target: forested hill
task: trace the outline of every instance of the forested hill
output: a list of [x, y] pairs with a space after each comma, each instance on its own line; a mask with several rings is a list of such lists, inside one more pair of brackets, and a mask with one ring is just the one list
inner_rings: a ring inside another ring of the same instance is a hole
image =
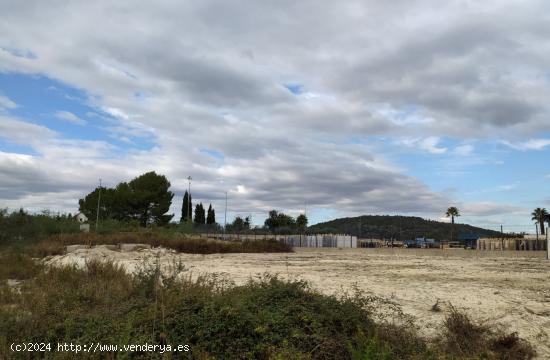
[[[451, 229], [451, 224], [437, 221], [423, 219], [419, 217], [397, 216], [390, 216], [386, 215], [378, 216], [367, 215], [358, 217], [342, 218], [316, 224], [308, 227], [308, 232], [315, 233], [343, 233], [355, 235], [364, 238], [393, 238], [402, 240], [411, 239], [424, 236], [438, 240], [446, 240], [450, 239]], [[500, 232], [480, 228], [464, 224], [455, 224], [454, 230], [455, 234], [455, 240], [457, 234], [478, 234], [482, 236], [499, 236]]]

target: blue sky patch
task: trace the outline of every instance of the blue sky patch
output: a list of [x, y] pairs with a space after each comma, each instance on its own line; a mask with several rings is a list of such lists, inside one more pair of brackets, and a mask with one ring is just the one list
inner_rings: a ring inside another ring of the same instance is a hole
[[286, 84], [284, 85], [292, 94], [297, 95], [304, 93], [304, 87], [302, 84], [298, 84], [292, 83], [290, 84]]
[[[147, 137], [139, 137], [113, 132], [108, 129], [115, 124], [119, 126], [120, 120], [89, 104], [89, 95], [83, 91], [47, 77], [36, 75], [27, 75], [11, 73], [0, 73], [0, 94], [7, 97], [18, 105], [6, 112], [14, 118], [46, 127], [57, 132], [65, 139], [71, 139], [108, 142], [118, 148], [123, 152], [135, 150], [150, 150], [154, 145], [152, 139]], [[5, 141], [0, 143], [0, 150], [18, 152], [29, 153], [28, 149], [14, 146]]]

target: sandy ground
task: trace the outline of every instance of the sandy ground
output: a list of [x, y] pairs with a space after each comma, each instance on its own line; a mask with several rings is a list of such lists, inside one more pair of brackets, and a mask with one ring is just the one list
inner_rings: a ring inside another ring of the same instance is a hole
[[404, 312], [413, 315], [425, 335], [432, 336], [438, 331], [437, 327], [445, 317], [445, 312], [433, 312], [430, 307], [438, 301], [444, 311], [451, 304], [457, 308], [465, 310], [474, 317], [493, 325], [501, 324], [511, 331], [515, 331], [535, 345], [540, 359], [550, 359], [550, 263], [542, 252], [479, 252], [471, 250], [393, 249], [296, 249], [296, 253], [282, 254], [225, 254], [203, 255], [179, 254], [163, 249], [121, 252], [100, 248], [82, 249], [66, 255], [54, 257], [47, 261], [51, 264], [83, 264], [87, 258], [113, 259], [123, 265], [131, 272], [145, 261], [152, 262], [158, 258], [164, 267], [180, 259], [193, 276], [206, 273], [221, 273], [238, 284], [268, 272], [287, 278], [298, 278], [308, 280], [313, 287], [324, 293], [333, 294], [352, 289], [355, 285], [368, 293], [387, 298], [401, 305]]

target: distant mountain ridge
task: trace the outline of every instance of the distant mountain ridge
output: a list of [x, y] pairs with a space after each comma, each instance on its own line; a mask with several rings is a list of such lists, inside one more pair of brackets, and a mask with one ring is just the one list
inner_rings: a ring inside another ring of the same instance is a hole
[[[419, 217], [403, 216], [377, 215], [363, 215], [365, 216], [341, 218], [313, 225], [307, 228], [309, 232], [320, 233], [344, 233], [366, 238], [386, 239], [391, 238], [402, 240], [412, 239], [420, 237], [424, 237], [440, 240], [450, 240], [451, 236], [451, 224], [449, 223], [423, 219]], [[465, 224], [461, 224], [455, 223], [453, 237], [455, 240], [460, 236], [474, 235], [487, 236], [501, 236], [500, 232], [481, 228]]]

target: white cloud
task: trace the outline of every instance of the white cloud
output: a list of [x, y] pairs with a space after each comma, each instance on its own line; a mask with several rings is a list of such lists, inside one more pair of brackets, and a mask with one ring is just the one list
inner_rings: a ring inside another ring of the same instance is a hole
[[420, 150], [425, 151], [432, 154], [442, 154], [446, 153], [448, 149], [444, 147], [438, 146], [441, 141], [439, 137], [435, 137], [431, 137], [423, 138], [406, 138], [401, 140], [401, 143], [407, 146], [416, 148]]
[[4, 140], [22, 145], [37, 145], [56, 136], [56, 132], [53, 131], [46, 127], [39, 125], [11, 118], [0, 114], [0, 138], [4, 138]]
[[462, 216], [491, 216], [507, 214], [521, 214], [527, 211], [526, 209], [520, 206], [490, 202], [474, 202], [463, 204], [460, 209]]
[[74, 114], [68, 111], [56, 111], [55, 116], [59, 119], [78, 125], [82, 126], [87, 124], [87, 121], [80, 118]]
[[454, 148], [454, 153], [457, 155], [462, 156], [471, 155], [474, 150], [475, 149], [473, 145], [467, 144], [462, 144], [464, 145], [460, 145]]
[[[472, 139], [503, 138], [520, 150], [545, 148], [547, 140], [526, 140], [550, 130], [549, 110], [550, 84], [544, 76], [550, 59], [550, 47], [544, 36], [549, 5], [541, 1], [515, 3], [492, 0], [464, 5], [463, 1], [450, 1], [444, 7], [427, 0], [386, 2], [372, 1], [331, 2], [320, 5], [316, 2], [205, 2], [175, 2], [119, 1], [114, 8], [106, 2], [72, 2], [56, 8], [40, 1], [33, 6], [15, 2], [0, 18], [0, 47], [30, 49], [26, 52], [0, 51], [0, 71], [41, 74], [89, 93], [89, 105], [116, 118], [103, 129], [115, 138], [136, 143], [140, 137], [154, 143], [151, 150], [129, 150], [122, 154], [105, 142], [88, 142], [68, 139], [40, 125], [0, 117], [0, 135], [33, 148], [39, 155], [12, 175], [15, 180], [42, 169], [39, 164], [47, 160], [52, 170], [44, 178], [62, 173], [69, 181], [66, 194], [57, 188], [36, 188], [35, 198], [26, 193], [20, 199], [22, 206], [54, 194], [65, 199], [89, 192], [100, 175], [115, 184], [151, 169], [167, 174], [178, 193], [186, 188], [185, 177], [194, 176], [196, 196], [220, 202], [226, 189], [245, 189], [231, 205], [238, 209], [301, 208], [304, 202], [319, 207], [337, 207], [343, 212], [441, 212], [448, 198], [398, 169], [369, 141], [375, 135], [430, 153], [466, 155], [473, 153]], [[299, 79], [307, 91], [295, 97], [281, 85]], [[201, 153], [201, 147], [223, 153], [223, 161]], [[85, 122], [71, 113], [61, 115], [67, 121]], [[464, 145], [449, 147], [441, 139], [456, 141]], [[22, 192], [33, 190], [32, 183]]]
[[7, 97], [2, 95], [0, 95], [0, 110], [13, 109], [17, 107], [17, 104]]
[[509, 147], [514, 149], [523, 151], [532, 150], [542, 150], [549, 146], [550, 146], [550, 139], [531, 139], [524, 142], [518, 142], [502, 141], [503, 144]]

